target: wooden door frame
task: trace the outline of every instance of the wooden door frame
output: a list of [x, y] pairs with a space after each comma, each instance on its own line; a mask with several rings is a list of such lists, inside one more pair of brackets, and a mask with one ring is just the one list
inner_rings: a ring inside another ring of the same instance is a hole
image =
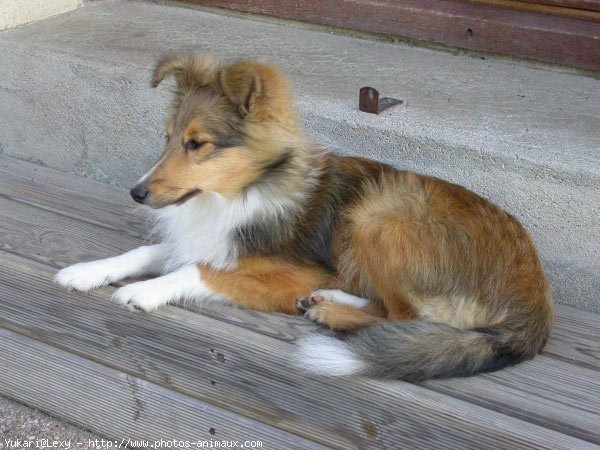
[[[520, 1], [498, 0], [281, 0], [183, 0], [189, 3], [302, 21], [341, 28], [402, 37], [475, 50], [600, 71], [600, 11], [590, 10], [594, 5], [587, 9], [567, 8], [545, 4], [531, 4], [531, 0]], [[582, 2], [591, 0], [571, 0]], [[561, 3], [554, 0], [554, 5]]]

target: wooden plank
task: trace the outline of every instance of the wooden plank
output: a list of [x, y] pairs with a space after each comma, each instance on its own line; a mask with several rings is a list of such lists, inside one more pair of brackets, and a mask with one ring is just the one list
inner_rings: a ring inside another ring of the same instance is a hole
[[[46, 209], [42, 210], [0, 197], [0, 249], [28, 257], [55, 267], [60, 267], [71, 263], [111, 256], [141, 245], [142, 241], [111, 230], [119, 225], [109, 223], [113, 216], [105, 216], [108, 227], [99, 227], [89, 222], [73, 220]], [[559, 314], [565, 307], [565, 323], [558, 319], [545, 353], [568, 362], [599, 370], [600, 334], [598, 316], [558, 305]], [[255, 330], [282, 340], [294, 341], [290, 331], [299, 332], [307, 329], [302, 320], [282, 315], [277, 316], [261, 313], [244, 311], [216, 304], [209, 307], [198, 308], [190, 304], [188, 308], [213, 318], [231, 323], [243, 324], [250, 315], [254, 317], [253, 324]]]
[[[95, 184], [79, 178], [65, 182], [65, 189], [58, 193], [54, 192], [54, 184], [44, 186], [43, 181], [37, 182], [39, 194], [44, 196], [38, 201], [45, 203], [44, 209], [38, 209], [28, 204], [23, 198], [29, 195], [26, 178], [22, 180], [10, 179], [12, 197], [9, 201], [6, 192], [6, 178], [2, 178], [0, 182], [0, 248], [10, 253], [18, 254], [54, 267], [60, 267], [76, 262], [111, 256], [121, 253], [144, 243], [141, 239], [125, 235], [121, 231], [123, 224], [119, 219], [119, 209], [128, 210], [123, 203], [119, 202], [108, 205], [115, 213], [102, 216], [103, 223], [85, 220], [86, 211], [92, 211], [93, 215], [97, 210], [88, 203], [81, 204], [78, 200], [78, 195], [89, 190], [97, 191]], [[255, 318], [252, 322], [256, 332], [292, 342], [295, 338], [288, 330], [300, 330], [310, 325], [302, 318], [241, 310], [216, 304], [209, 308], [202, 308], [196, 305], [189, 305], [188, 309], [231, 323], [243, 324], [251, 316]], [[59, 209], [64, 204], [69, 205], [78, 220], [73, 220], [72, 215], [62, 215]], [[107, 209], [102, 196], [94, 200], [102, 212]], [[114, 194], [115, 188], [111, 187], [102, 194]], [[47, 169], [50, 180], [58, 175]], [[29, 164], [18, 161], [20, 167], [25, 167]], [[55, 201], [61, 195], [61, 202]]]
[[[142, 244], [141, 240], [124, 236], [132, 228], [136, 229], [135, 235], [144, 235], [144, 220], [139, 217], [140, 212], [131, 211], [129, 198], [125, 190], [4, 156], [0, 156], [0, 195], [5, 197], [0, 206], [0, 246], [4, 249], [43, 261], [55, 266], [116, 254]], [[555, 325], [552, 338], [545, 350], [545, 354], [567, 361], [599, 370], [600, 350], [600, 333], [597, 316], [564, 306], [558, 305], [558, 309], [561, 319]], [[249, 313], [258, 319], [254, 321], [257, 331], [261, 323], [270, 325], [263, 332], [285, 340], [293, 340], [287, 331], [290, 327], [298, 332], [302, 327], [302, 320], [283, 319], [283, 315], [274, 320], [270, 314], [241, 311], [218, 305], [214, 305], [201, 313], [220, 320], [243, 323]], [[43, 212], [22, 204], [43, 205]], [[62, 213], [67, 208], [68, 215]], [[8, 198], [17, 203], [11, 203]]]
[[[459, 378], [441, 381], [427, 381], [424, 385], [439, 392], [461, 399], [532, 422], [600, 445], [600, 437], [598, 426], [600, 419], [600, 375], [597, 371], [581, 367], [575, 367], [555, 359], [541, 356], [531, 361], [491, 374], [486, 374], [471, 378]], [[574, 420], [565, 418], [570, 415]]]
[[[116, 254], [142, 244], [142, 240], [122, 238], [123, 233], [139, 239], [147, 234], [143, 212], [131, 206], [132, 202], [126, 190], [6, 156], [0, 154], [0, 199], [11, 200], [22, 205], [14, 205], [9, 202], [0, 205], [0, 248], [44, 262], [56, 267], [72, 263]], [[305, 319], [279, 314], [270, 314], [253, 311], [246, 311], [213, 303], [209, 309], [190, 304], [188, 309], [228, 322], [246, 326], [250, 316], [254, 331], [288, 341], [294, 341], [298, 335], [307, 333], [312, 327]], [[105, 229], [118, 231], [121, 235], [117, 240], [114, 235], [85, 224], [100, 226]], [[49, 242], [39, 236], [48, 233], [50, 227], [54, 228], [53, 239]], [[65, 252], [65, 242], [69, 243], [69, 254], [66, 259], [59, 256]], [[112, 247], [98, 251], [98, 246], [103, 247], [106, 241], [111, 242]], [[39, 213], [25, 205], [38, 207], [47, 212]], [[43, 227], [31, 226], [31, 222], [40, 223]], [[16, 218], [14, 211], [20, 211]], [[289, 334], [292, 329], [296, 335]]]
[[61, 266], [76, 261], [84, 261], [112, 256], [132, 248], [143, 244], [142, 240], [131, 237], [110, 228], [78, 221], [50, 210], [37, 208], [17, 201], [10, 200], [0, 195], [0, 248], [9, 251], [17, 251], [43, 261], [55, 267]]
[[[54, 266], [107, 256], [122, 252], [141, 244], [141, 240], [129, 238], [125, 235], [130, 223], [134, 223], [139, 235], [143, 235], [143, 220], [127, 205], [131, 203], [124, 190], [7, 157], [0, 157], [0, 196], [10, 197], [17, 205], [5, 198], [0, 208], [0, 220], [3, 224], [0, 234], [0, 244], [6, 249], [47, 262]], [[562, 319], [555, 326], [552, 339], [546, 349], [546, 353], [570, 362], [590, 365], [597, 368], [600, 351], [600, 334], [595, 315], [589, 315], [572, 308], [558, 306]], [[230, 309], [215, 305], [204, 313], [223, 320], [245, 320], [242, 318], [232, 319]], [[274, 333], [285, 339], [287, 325], [297, 327], [299, 322], [284, 324]], [[272, 316], [268, 314], [252, 313], [256, 315], [266, 324]], [[20, 203], [43, 204], [44, 210], [40, 211]], [[71, 213], [65, 216], [62, 212], [66, 206]], [[237, 312], [243, 317], [247, 312]], [[82, 201], [82, 196], [90, 201]], [[95, 219], [89, 221], [88, 215]], [[275, 325], [278, 321], [270, 321]]]
[[[115, 215], [106, 215], [104, 218], [106, 225], [98, 227], [91, 222], [75, 220], [51, 210], [60, 206], [50, 202], [44, 210], [20, 203], [20, 196], [15, 203], [0, 196], [0, 248], [44, 262], [54, 267], [60, 267], [71, 263], [111, 256], [141, 245], [143, 241], [112, 230], [118, 229], [120, 225]], [[566, 322], [558, 321], [554, 329], [552, 338], [545, 353], [567, 361], [598, 369], [598, 357], [600, 353], [600, 333], [597, 317], [571, 308], [565, 311]], [[253, 321], [256, 331], [264, 325], [262, 332], [281, 339], [291, 341], [290, 329], [298, 331], [303, 328], [302, 321], [291, 318], [282, 319], [283, 314], [274, 319], [268, 314], [236, 310], [220, 305], [199, 309], [190, 304], [189, 308], [208, 316], [233, 323], [244, 323], [249, 313], [257, 319]], [[85, 208], [95, 209], [86, 204], [78, 214], [85, 216]], [[67, 197], [67, 203], [77, 205], [76, 199]], [[82, 188], [77, 184], [75, 191], [81, 192]], [[587, 321], [582, 316], [594, 318]]]
[[471, 4], [448, 0], [432, 0], [425, 2], [418, 0], [379, 0], [367, 1], [345, 0], [288, 0], [277, 2], [266, 0], [185, 0], [190, 3], [303, 21], [342, 28], [404, 37], [472, 49], [595, 70], [600, 70], [600, 28], [596, 22], [517, 10], [481, 4]]
[[556, 305], [557, 320], [554, 325], [551, 338], [544, 350], [544, 354], [559, 360], [591, 369], [600, 372], [600, 332], [599, 315], [562, 305]]
[[[582, 414], [576, 393], [581, 387], [594, 386], [588, 369], [572, 370], [572, 378], [566, 386], [554, 385], [565, 380], [548, 378], [541, 381], [555, 397], [539, 404], [538, 393], [527, 395], [526, 385], [521, 387], [520, 398], [502, 399], [505, 387], [495, 381], [488, 384], [492, 398], [498, 398], [498, 403], [490, 405], [512, 415], [516, 406], [527, 421], [529, 412], [539, 413], [541, 407], [561, 411], [562, 417], [553, 417], [542, 427], [436, 392], [431, 389], [402, 382], [369, 380], [332, 380], [310, 377], [292, 368], [290, 363], [293, 347], [289, 343], [259, 334], [252, 330], [170, 306], [151, 314], [135, 314], [110, 303], [107, 299], [110, 289], [89, 295], [68, 294], [48, 283], [53, 271], [46, 266], [6, 253], [0, 260], [0, 326], [201, 400], [322, 443], [340, 448], [410, 448], [420, 445], [456, 447], [520, 448], [529, 446], [555, 448], [591, 448], [589, 443], [545, 427], [559, 427], [569, 434], [585, 434], [586, 439], [599, 440], [597, 427], [588, 429], [589, 421], [599, 417], [594, 410]], [[527, 379], [544, 376], [549, 358], [540, 358], [514, 369]], [[588, 392], [587, 402], [598, 402], [600, 394], [598, 390]], [[465, 400], [470, 382], [480, 386], [474, 377], [464, 381]], [[520, 386], [519, 376], [513, 376], [514, 383]]]
[[[544, 353], [556, 359], [597, 371], [600, 352], [600, 329], [598, 316], [566, 307], [558, 307], [559, 317], [551, 339]], [[244, 311], [217, 304], [206, 307], [189, 307], [190, 310], [200, 311], [204, 315], [247, 330], [287, 342], [293, 342], [297, 336], [304, 335], [313, 329], [308, 323], [300, 318]], [[517, 385], [506, 400], [491, 394], [480, 400], [478, 391], [487, 390], [502, 397], [503, 389], [488, 381], [483, 381], [475, 386], [472, 391], [468, 390], [469, 382], [463, 391], [457, 388], [457, 394], [468, 401], [486, 405], [499, 411], [507, 411], [518, 417], [531, 416], [531, 421], [537, 421], [539, 416], [543, 419], [545, 403], [537, 404], [535, 396], [530, 396], [520, 401], [520, 389], [526, 389], [527, 380], [536, 380], [540, 373], [545, 374], [545, 366], [540, 367], [534, 366], [530, 375], [525, 375], [523, 386]], [[68, 237], [70, 224], [74, 222], [83, 229], [75, 232], [80, 236], [96, 236], [96, 224], [83, 221], [76, 221], [62, 217], [63, 222], [53, 225], [59, 230], [68, 229], [65, 237], [58, 239], [59, 243], [74, 240]], [[20, 252], [25, 254], [29, 252], [38, 255], [46, 250], [44, 240], [20, 238], [8, 244], [12, 248], [19, 247], [18, 242], [27, 241], [28, 245], [35, 244]], [[48, 208], [43, 212], [44, 220], [34, 219], [37, 213], [34, 208], [24, 205], [18, 206], [27, 210], [21, 212], [21, 216], [40, 223], [54, 223]], [[579, 428], [574, 428], [577, 435], [595, 439], [586, 435], [585, 428], [594, 417], [593, 415], [582, 415]], [[71, 182], [75, 191], [84, 191], [88, 180], [76, 179]], [[43, 200], [52, 207], [52, 188], [40, 189], [49, 193], [50, 197]], [[136, 240], [128, 238], [124, 242], [125, 248], [131, 248]], [[0, 209], [0, 214], [8, 211], [7, 217], [12, 218], [10, 203], [6, 208]], [[80, 205], [79, 215], [85, 216], [85, 212], [89, 205]], [[552, 426], [559, 430], [566, 425], [562, 422], [554, 422]], [[583, 371], [582, 383], [593, 373]], [[109, 224], [114, 215], [107, 215], [105, 219], [111, 228], [114, 224]], [[564, 392], [561, 397], [561, 401], [569, 398], [570, 392]], [[28, 228], [25, 225], [13, 227], [13, 231]], [[29, 195], [25, 193], [14, 196], [14, 201], [21, 201], [20, 195]], [[72, 259], [69, 249], [64, 256], [68, 260]], [[13, 184], [27, 184], [26, 178]], [[66, 203], [77, 204], [67, 197]], [[110, 295], [106, 290], [102, 295], [106, 298]], [[549, 389], [555, 389], [553, 385], [544, 386]], [[429, 389], [440, 389], [433, 384]], [[49, 176], [58, 175], [50, 170]], [[519, 403], [532, 403], [524, 407]], [[18, 185], [14, 192], [21, 192]], [[521, 370], [521, 365], [513, 370]], [[50, 254], [58, 249], [51, 249]], [[537, 365], [539, 358], [533, 362]], [[1, 222], [7, 218], [0, 218]], [[131, 246], [127, 240], [131, 239]]]
[[[138, 212], [132, 212], [128, 205], [131, 203], [124, 190], [14, 159], [0, 156], [0, 194], [10, 198], [18, 204], [14, 204], [5, 198], [0, 208], [0, 248], [57, 266], [107, 256], [122, 252], [141, 244], [142, 240], [124, 236], [126, 227], [120, 216], [125, 216], [128, 223], [135, 222]], [[600, 325], [598, 316], [557, 304], [557, 311], [560, 318], [555, 325], [551, 339], [543, 353], [556, 358], [600, 371]], [[286, 316], [243, 311], [215, 304], [208, 308], [200, 308], [190, 305], [189, 309], [216, 319], [233, 323], [244, 324], [251, 315], [254, 330], [287, 341], [295, 340], [289, 329], [297, 333], [305, 333], [307, 329], [303, 320]], [[35, 202], [44, 205], [44, 211], [39, 211], [22, 203], [27, 203], [32, 183], [35, 184]], [[110, 215], [101, 213], [92, 220], [86, 220], [89, 213], [93, 218], [97, 211], [111, 211]], [[61, 211], [65, 205], [69, 207], [72, 214], [64, 216]], [[139, 234], [143, 234], [141, 220], [137, 225]], [[81, 194], [85, 199], [89, 197], [94, 201], [81, 201]]]
[[550, 14], [562, 17], [586, 20], [596, 22], [600, 22], [600, 15], [597, 11], [586, 9], [582, 9], [569, 7], [536, 1], [495, 0], [455, 0], [460, 2], [485, 5], [516, 10], [530, 13], [545, 14]]
[[[263, 449], [322, 449], [326, 448], [316, 443], [181, 394], [144, 380], [101, 365], [7, 330], [0, 329], [0, 370], [2, 377], [0, 384], [0, 394], [26, 403], [100, 434], [129, 447], [154, 448], [154, 441], [186, 441], [193, 443], [200, 441], [239, 441], [240, 445], [246, 441], [262, 441]], [[126, 440], [137, 440], [139, 445], [132, 445]]]
[[113, 186], [16, 159], [0, 155], [0, 196], [61, 214], [78, 220], [103, 226], [133, 237], [146, 238], [147, 221], [141, 207], [136, 207], [126, 189], [118, 189]]
[[600, 0], [520, 0], [520, 1], [529, 3], [538, 4], [544, 4], [558, 6], [568, 8], [575, 8], [585, 10], [596, 11], [600, 11]]

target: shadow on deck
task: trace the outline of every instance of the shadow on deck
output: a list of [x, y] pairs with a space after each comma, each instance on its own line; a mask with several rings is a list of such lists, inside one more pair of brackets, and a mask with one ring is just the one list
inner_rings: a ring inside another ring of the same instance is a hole
[[152, 314], [132, 313], [110, 301], [113, 286], [89, 294], [69, 293], [51, 283], [57, 269], [70, 263], [111, 256], [144, 243], [144, 222], [123, 190], [2, 156], [0, 166], [0, 393], [68, 420], [111, 439], [200, 441], [209, 440], [262, 441], [262, 449], [341, 448], [397, 449], [404, 448], [552, 448], [571, 449], [600, 448], [600, 316], [559, 305], [552, 338], [540, 357], [512, 368], [476, 377], [411, 384], [397, 381], [333, 380], [309, 377], [290, 367], [289, 359], [297, 339], [315, 330], [304, 318], [246, 311], [222, 304], [206, 304], [200, 307], [166, 307]]

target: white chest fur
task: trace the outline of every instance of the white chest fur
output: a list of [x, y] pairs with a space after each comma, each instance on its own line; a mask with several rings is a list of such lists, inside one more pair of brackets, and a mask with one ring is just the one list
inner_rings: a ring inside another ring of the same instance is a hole
[[279, 200], [255, 188], [242, 197], [229, 200], [216, 193], [204, 193], [178, 206], [170, 206], [154, 211], [157, 230], [162, 237], [162, 241], [171, 248], [170, 255], [165, 271], [169, 272], [185, 265], [197, 263], [206, 264], [218, 269], [233, 269], [236, 265], [239, 253], [235, 243], [235, 230], [242, 225], [250, 223], [254, 220], [283, 214], [293, 206], [290, 200]]

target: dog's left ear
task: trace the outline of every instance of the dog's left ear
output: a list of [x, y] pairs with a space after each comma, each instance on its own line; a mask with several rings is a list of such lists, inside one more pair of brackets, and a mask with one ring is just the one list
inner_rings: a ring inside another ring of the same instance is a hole
[[273, 114], [284, 113], [291, 107], [291, 93], [288, 81], [279, 68], [273, 65], [256, 61], [242, 61], [222, 68], [219, 75], [219, 86], [224, 95], [237, 107], [242, 117], [251, 115], [261, 119], [269, 119]]

